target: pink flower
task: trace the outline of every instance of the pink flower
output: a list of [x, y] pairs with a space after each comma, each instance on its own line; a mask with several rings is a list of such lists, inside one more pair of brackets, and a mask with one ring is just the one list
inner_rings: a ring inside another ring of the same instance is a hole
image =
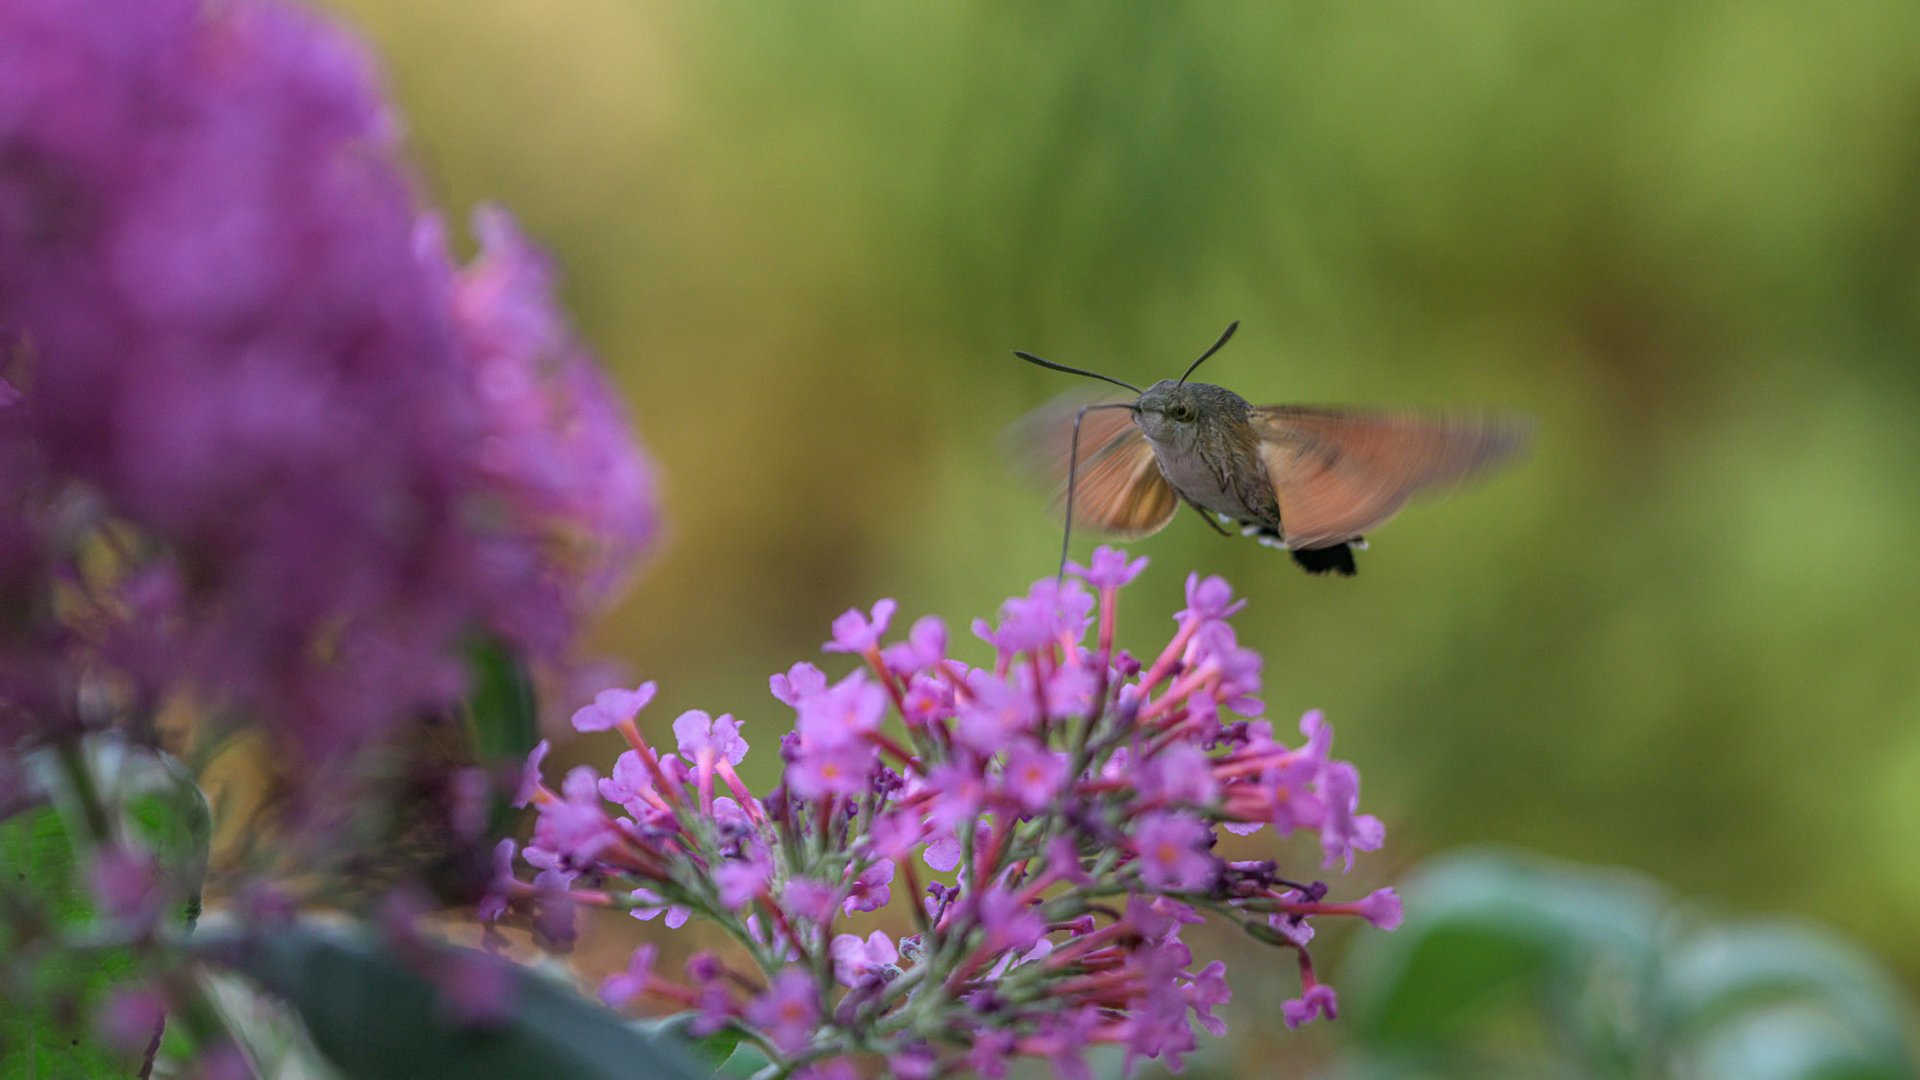
[[1038, 719], [1032, 695], [982, 673], [968, 682], [970, 696], [959, 707], [959, 721], [954, 735], [959, 742], [979, 754], [992, 755], [1005, 748], [1015, 737], [1026, 733]]
[[1211, 621], [1227, 619], [1245, 607], [1245, 601], [1234, 601], [1231, 587], [1222, 579], [1216, 576], [1201, 578], [1197, 573], [1189, 574], [1186, 584], [1187, 608], [1176, 614], [1176, 618], [1183, 620]]
[[887, 707], [887, 692], [857, 673], [822, 692], [802, 699], [798, 707], [798, 723], [796, 728], [804, 742], [813, 747], [834, 747], [860, 739], [879, 728]]
[[562, 797], [538, 805], [539, 818], [536, 827], [536, 838], [543, 846], [560, 853], [577, 864], [588, 864], [617, 840], [617, 834], [598, 797], [598, 779], [591, 767], [582, 765], [571, 770], [563, 784]]
[[616, 758], [611, 777], [599, 780], [600, 795], [606, 800], [620, 804], [637, 813], [645, 809], [645, 796], [654, 791], [654, 778], [652, 772], [641, 759], [638, 751], [628, 750]]
[[[19, 0], [0, 11], [0, 349], [29, 363], [0, 434], [0, 562], [32, 561], [50, 582], [106, 522], [132, 540], [128, 578], [162, 586], [86, 635], [138, 644], [107, 659], [44, 651], [42, 634], [10, 635], [0, 659], [0, 696], [35, 704], [34, 724], [73, 665], [257, 719], [319, 767], [350, 756], [425, 710], [453, 704], [464, 690], [463, 650], [479, 634], [543, 661], [558, 661], [658, 529], [650, 467], [619, 404], [554, 305], [550, 272], [502, 211], [475, 215], [483, 253], [466, 269], [454, 266], [437, 220], [422, 207], [373, 63], [358, 41], [304, 6], [268, 0], [210, 6], [194, 0], [145, 0], [118, 19], [57, 0]], [[90, 505], [53, 528], [40, 509], [83, 489]]]
[[887, 935], [875, 930], [864, 941], [856, 935], [842, 934], [833, 939], [830, 950], [837, 980], [843, 985], [853, 987], [870, 976], [880, 975], [897, 964], [899, 956], [896, 946]]
[[1108, 546], [1101, 546], [1095, 550], [1087, 566], [1069, 562], [1067, 569], [1083, 578], [1088, 584], [1098, 588], [1119, 588], [1131, 583], [1146, 567], [1148, 560], [1145, 556], [1129, 561], [1124, 551]]
[[[1213, 855], [1219, 826], [1314, 830], [1325, 848], [1346, 855], [1377, 842], [1378, 823], [1358, 813], [1358, 772], [1329, 756], [1331, 733], [1317, 712], [1301, 718], [1302, 746], [1280, 744], [1265, 719], [1223, 720], [1229, 710], [1258, 709], [1259, 656], [1242, 647], [1225, 621], [1239, 606], [1223, 582], [1193, 578], [1181, 625], [1146, 675], [1128, 658], [1098, 654], [1079, 646], [1092, 600], [1086, 587], [1043, 582], [1005, 606], [998, 625], [985, 631], [998, 655], [987, 669], [942, 656], [945, 632], [923, 619], [907, 641], [873, 654], [894, 609], [887, 603], [837, 620], [833, 650], [862, 654], [853, 671], [834, 683], [809, 664], [772, 678], [769, 688], [796, 710], [795, 730], [782, 739], [783, 784], [762, 799], [718, 759], [745, 751], [732, 720], [689, 711], [675, 723], [681, 754], [650, 764], [630, 749], [597, 791], [633, 814], [615, 821], [586, 797], [592, 771], [570, 773], [558, 799], [546, 797], [526, 861], [543, 869], [531, 888], [510, 881], [500, 890], [522, 908], [574, 900], [658, 916], [668, 896], [683, 897], [750, 946], [761, 973], [730, 970], [712, 953], [688, 962], [689, 985], [656, 981], [648, 957], [604, 988], [612, 1000], [639, 988], [693, 1010], [695, 1035], [731, 1023], [811, 1068], [841, 1069], [850, 1054], [881, 1053], [900, 1076], [939, 1076], [963, 1067], [961, 1050], [886, 1025], [903, 997], [887, 988], [899, 976], [948, 989], [930, 1018], [969, 1039], [964, 1064], [1001, 1076], [1010, 1054], [1042, 1060], [1060, 1076], [1087, 1076], [1087, 1051], [1107, 1044], [1177, 1071], [1201, 1034], [1225, 1032], [1216, 1010], [1231, 999], [1223, 962], [1199, 962], [1180, 935], [1203, 918], [1190, 894], [1252, 926], [1262, 919], [1298, 954], [1304, 994], [1282, 1013], [1290, 1025], [1333, 1014], [1337, 1000], [1315, 981], [1309, 955], [1315, 918], [1349, 916], [1390, 928], [1401, 918], [1397, 896], [1387, 888], [1354, 902], [1329, 901], [1327, 884], [1295, 885], [1277, 857], [1224, 862]], [[835, 935], [836, 922], [885, 907], [904, 879], [922, 932], [897, 941], [868, 927]], [[1116, 610], [1111, 596], [1140, 566], [1109, 552], [1095, 557], [1103, 621]], [[889, 710], [908, 723], [904, 739], [887, 731]], [[923, 863], [958, 878], [925, 881]], [[830, 967], [836, 987], [815, 981]]]
[[1403, 918], [1402, 904], [1394, 888], [1388, 887], [1376, 890], [1353, 905], [1354, 911], [1379, 930], [1390, 931], [1398, 928]]
[[785, 704], [797, 708], [801, 701], [825, 690], [828, 684], [826, 676], [817, 666], [806, 662], [795, 663], [786, 674], [777, 674], [770, 677], [770, 690], [774, 697]]
[[1221, 1037], [1227, 1032], [1225, 1022], [1211, 1013], [1214, 1008], [1228, 1003], [1232, 995], [1225, 978], [1225, 963], [1216, 960], [1208, 964], [1183, 988], [1187, 1001], [1201, 1024], [1212, 1036]]
[[572, 726], [581, 733], [609, 730], [633, 720], [656, 696], [657, 684], [651, 680], [633, 690], [615, 689], [604, 690], [597, 694], [592, 704], [576, 711], [572, 717]]
[[1001, 784], [1003, 791], [1029, 813], [1035, 813], [1050, 807], [1057, 797], [1067, 772], [1067, 764], [1059, 754], [1043, 748], [1029, 740], [1020, 740], [1008, 753], [1006, 763], [1001, 774]]
[[717, 719], [700, 710], [690, 710], [676, 719], [673, 726], [680, 753], [689, 760], [696, 760], [700, 751], [709, 751], [718, 759], [723, 759], [736, 766], [742, 762], [749, 748], [747, 743], [739, 734], [739, 725], [730, 714], [724, 714]]
[[976, 635], [991, 644], [1003, 658], [1045, 649], [1065, 639], [1076, 642], [1084, 635], [1094, 600], [1078, 580], [1059, 581], [1053, 578], [1044, 578], [1034, 583], [1027, 596], [1010, 599], [1002, 605], [998, 626], [990, 626], [983, 621], [976, 621], [973, 628]]
[[891, 899], [890, 885], [895, 875], [895, 865], [891, 860], [882, 858], [876, 861], [851, 882], [849, 894], [843, 904], [843, 912], [849, 916], [858, 911], [874, 911], [884, 907]]
[[1384, 844], [1384, 826], [1372, 815], [1357, 815], [1359, 777], [1356, 769], [1349, 763], [1336, 761], [1328, 764], [1322, 772], [1320, 784], [1327, 806], [1327, 817], [1321, 831], [1326, 868], [1344, 860], [1345, 868], [1351, 871], [1355, 850], [1376, 850]]
[[156, 992], [146, 987], [116, 988], [102, 1007], [95, 1021], [97, 1030], [105, 1042], [123, 1054], [142, 1055], [161, 1033], [167, 1004]]
[[166, 898], [160, 867], [152, 854], [144, 849], [120, 844], [104, 848], [95, 857], [88, 877], [102, 916], [142, 932], [149, 928], [162, 911]]
[[713, 869], [713, 880], [721, 903], [732, 908], [743, 908], [767, 887], [772, 871], [772, 865], [765, 852], [756, 847], [746, 858], [724, 861]]
[[1197, 746], [1179, 741], [1145, 761], [1136, 773], [1138, 789], [1143, 797], [1163, 800], [1172, 804], [1210, 805], [1218, 798], [1219, 785], [1213, 773], [1212, 758]]
[[795, 795], [804, 799], [819, 799], [835, 795], [855, 795], [866, 791], [868, 774], [874, 759], [874, 751], [862, 742], [844, 742], [839, 744], [823, 746], [803, 745], [799, 755], [786, 769], [787, 784]]
[[826, 883], [798, 877], [788, 879], [782, 893], [781, 902], [784, 909], [792, 914], [815, 924], [825, 925], [833, 916], [839, 899], [836, 890]]
[[630, 897], [637, 904], [628, 912], [632, 917], [644, 922], [665, 915], [664, 924], [670, 929], [677, 929], [688, 921], [692, 911], [685, 906], [668, 904], [650, 890], [642, 888], [631, 890]]
[[645, 991], [650, 977], [657, 949], [652, 944], [639, 946], [632, 954], [625, 970], [608, 977], [602, 983], [599, 994], [602, 1001], [612, 1008], [621, 1008]]
[[994, 952], [1009, 949], [1023, 951], [1033, 947], [1045, 930], [1045, 925], [1034, 910], [1003, 889], [993, 888], [981, 893], [973, 909], [974, 915], [985, 932], [987, 951]]
[[942, 681], [924, 676], [914, 676], [904, 695], [903, 719], [909, 727], [922, 728], [955, 715], [955, 698], [951, 687]]
[[946, 657], [948, 638], [945, 623], [936, 617], [928, 616], [915, 621], [907, 641], [887, 647], [882, 654], [888, 669], [898, 676], [909, 677], [935, 667]]
[[532, 802], [541, 784], [541, 765], [551, 749], [549, 740], [541, 739], [530, 753], [523, 767], [519, 784], [513, 802], [514, 808], [523, 808]]
[[1333, 1019], [1337, 1018], [1337, 998], [1333, 988], [1324, 984], [1318, 984], [1306, 988], [1301, 998], [1287, 1001], [1282, 1004], [1283, 1020], [1288, 1028], [1297, 1028], [1317, 1018]]
[[873, 606], [870, 617], [856, 609], [850, 609], [834, 620], [831, 639], [822, 649], [827, 652], [844, 652], [860, 654], [876, 650], [880, 639], [885, 633], [897, 604], [891, 599], [882, 599]]
[[1154, 813], [1142, 817], [1133, 831], [1133, 846], [1138, 857], [1139, 872], [1143, 881], [1154, 888], [1187, 891], [1201, 890], [1210, 885], [1217, 872], [1217, 862], [1207, 851], [1213, 836], [1203, 823], [1184, 815], [1175, 813]]
[[808, 1045], [820, 1013], [818, 994], [812, 978], [804, 969], [791, 967], [782, 970], [776, 975], [770, 988], [747, 1008], [746, 1017], [768, 1035], [782, 1053], [793, 1054], [802, 1050]]

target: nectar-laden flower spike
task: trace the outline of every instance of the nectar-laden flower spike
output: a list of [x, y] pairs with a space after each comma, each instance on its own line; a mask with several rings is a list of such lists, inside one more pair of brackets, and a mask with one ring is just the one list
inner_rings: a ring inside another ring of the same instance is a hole
[[[836, 618], [827, 648], [862, 662], [836, 679], [806, 662], [771, 678], [772, 695], [795, 713], [794, 731], [780, 740], [785, 781], [765, 796], [747, 789], [736, 770], [749, 748], [734, 717], [689, 710], [673, 723], [678, 755], [655, 751], [632, 722], [653, 689], [607, 691], [574, 717], [580, 731], [619, 730], [629, 745], [608, 779], [576, 766], [554, 791], [538, 778], [543, 748], [530, 760], [527, 795], [540, 817], [522, 859], [540, 873], [530, 882], [504, 872], [483, 914], [496, 918], [508, 907], [557, 912], [561, 929], [574, 904], [613, 908], [676, 925], [691, 913], [720, 922], [744, 945], [751, 971], [709, 952], [695, 956], [680, 979], [657, 972], [650, 944], [601, 989], [609, 1004], [694, 1009], [696, 1031], [734, 1026], [794, 1075], [852, 1075], [856, 1056], [881, 1053], [893, 1075], [932, 1076], [967, 1068], [1004, 1076], [1008, 1058], [1034, 1056], [1062, 1075], [1085, 1075], [1084, 1050], [1104, 1043], [1177, 1069], [1201, 1030], [1225, 1033], [1215, 1009], [1230, 998], [1222, 961], [1199, 966], [1179, 935], [1207, 913], [1297, 957], [1303, 991], [1277, 1017], [1289, 1027], [1338, 1014], [1334, 989], [1317, 980], [1309, 951], [1315, 916], [1349, 916], [1391, 931], [1402, 915], [1393, 889], [1332, 901], [1327, 883], [1289, 880], [1275, 861], [1230, 861], [1217, 850], [1222, 833], [1316, 833], [1327, 868], [1343, 867], [1384, 841], [1380, 821], [1358, 812], [1358, 770], [1329, 756], [1331, 732], [1318, 711], [1300, 718], [1298, 741], [1281, 740], [1260, 713], [1260, 656], [1240, 646], [1227, 620], [1244, 606], [1222, 579], [1191, 576], [1171, 642], [1144, 664], [1113, 647], [1116, 596], [1146, 562], [1103, 547], [1069, 580], [1044, 579], [974, 630], [995, 652], [986, 668], [947, 657], [947, 628], [934, 618], [915, 621], [905, 640], [885, 643], [893, 601]], [[895, 939], [855, 918], [886, 906], [897, 888], [905, 894], [918, 931]]]
[[150, 0], [101, 6], [51, 0], [0, 3], [0, 597], [0, 748], [148, 715], [174, 702], [266, 727], [303, 758], [302, 780], [350, 774], [361, 751], [463, 695], [473, 640], [492, 639], [544, 667], [569, 666], [585, 620], [605, 605], [660, 530], [653, 472], [618, 398], [556, 305], [554, 268], [499, 207], [472, 216], [478, 255], [459, 264], [442, 217], [422, 203], [372, 57], [350, 34], [304, 5], [276, 0]]

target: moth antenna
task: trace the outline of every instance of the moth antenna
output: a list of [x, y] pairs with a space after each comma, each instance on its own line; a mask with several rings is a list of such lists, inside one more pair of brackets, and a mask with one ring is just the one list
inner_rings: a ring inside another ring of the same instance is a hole
[[1224, 331], [1212, 346], [1193, 362], [1181, 377], [1177, 385], [1183, 384], [1199, 366], [1222, 348], [1232, 337], [1237, 330], [1240, 321], [1234, 320]]
[[1101, 380], [1123, 387], [1137, 394], [1142, 393], [1140, 388], [1116, 378], [1089, 371], [1070, 367], [1043, 359], [1030, 353], [1016, 350], [1013, 354], [1017, 357], [1035, 365], [1054, 370]]
[[1066, 514], [1060, 561], [1056, 576], [1058, 580], [1063, 580], [1069, 553], [1076, 484], [1078, 443], [1082, 422], [1087, 412], [1102, 409], [1122, 408], [1133, 409], [1137, 407], [1131, 403], [1107, 403], [1082, 406], [1076, 413], [1070, 447], [1069, 472], [1067, 482]]

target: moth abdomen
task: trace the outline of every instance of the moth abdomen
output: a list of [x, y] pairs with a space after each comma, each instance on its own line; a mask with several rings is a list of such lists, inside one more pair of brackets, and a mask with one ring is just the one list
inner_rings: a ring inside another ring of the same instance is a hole
[[1357, 568], [1349, 542], [1326, 547], [1307, 549], [1289, 549], [1293, 560], [1309, 573], [1318, 575], [1332, 573], [1342, 576], [1355, 576]]

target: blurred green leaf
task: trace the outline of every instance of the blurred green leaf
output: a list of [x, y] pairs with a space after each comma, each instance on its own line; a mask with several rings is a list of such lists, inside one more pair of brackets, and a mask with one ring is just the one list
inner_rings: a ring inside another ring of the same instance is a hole
[[[243, 1047], [261, 1076], [279, 1080], [342, 1080], [341, 1075], [313, 1044], [309, 1033], [292, 1008], [242, 975], [223, 971], [204, 971], [198, 983], [217, 1014], [220, 1026]], [[180, 1030], [186, 1025], [170, 1025], [169, 1032]], [[191, 1053], [179, 1053], [177, 1057], [190, 1059]]]
[[[1856, 1049], [1875, 1059], [1905, 1061], [1912, 1059], [1905, 1018], [1907, 1010], [1897, 987], [1868, 959], [1852, 947], [1808, 927], [1774, 922], [1716, 927], [1693, 938], [1668, 959], [1661, 985], [1661, 1012], [1676, 1037], [1724, 1038], [1715, 1029], [1733, 1021], [1746, 1025], [1751, 1014], [1782, 1003], [1800, 1006], [1796, 1018], [1821, 1011], [1844, 1020]], [[1724, 1036], [1743, 1046], [1752, 1036]]]
[[[251, 977], [297, 1010], [321, 1053], [349, 1077], [461, 1078], [467, 1080], [553, 1075], [574, 1079], [687, 1080], [707, 1075], [665, 1039], [649, 1035], [563, 985], [502, 961], [512, 997], [507, 1017], [495, 1026], [459, 1025], [452, 1020], [435, 986], [395, 956], [392, 949], [363, 931], [306, 922], [255, 936], [231, 932], [202, 936], [204, 955]], [[471, 951], [432, 946], [430, 962], [445, 962]]]
[[1864, 1043], [1836, 1016], [1797, 1005], [1746, 1010], [1715, 1028], [1699, 1046], [1684, 1053], [1677, 1074], [1716, 1080], [1910, 1080], [1917, 1074], [1912, 1058], [1903, 1052]]
[[1397, 933], [1362, 936], [1349, 964], [1348, 1014], [1367, 1039], [1385, 1043], [1460, 1039], [1497, 1004], [1512, 1004], [1515, 994], [1549, 1005], [1567, 1005], [1581, 996], [1615, 998], [1622, 987], [1642, 984], [1655, 958], [1663, 896], [1658, 889], [1638, 879], [1534, 862], [1503, 853], [1475, 852], [1435, 860], [1402, 887], [1407, 919]]
[[60, 948], [55, 935], [82, 929], [92, 920], [92, 907], [80, 877], [77, 852], [63, 816], [46, 803], [0, 822], [0, 862], [19, 901], [31, 909], [10, 908], [1, 924], [0, 944], [9, 958], [5, 982], [0, 985], [0, 1076], [104, 1076], [130, 1074], [138, 1067], [102, 1046], [84, 1022], [110, 986], [134, 972], [135, 962], [128, 950], [100, 950], [83, 954]]
[[762, 1072], [772, 1061], [758, 1046], [743, 1041], [718, 1069], [714, 1075], [732, 1080], [749, 1080]]
[[181, 897], [183, 922], [190, 929], [198, 919], [212, 833], [211, 813], [204, 795], [185, 768], [169, 755], [116, 740], [91, 740], [88, 745], [88, 763], [98, 783], [118, 808], [121, 825], [129, 836], [143, 842], [165, 869]]
[[[8, 956], [21, 958], [0, 993], [0, 1075], [118, 1075], [137, 1071], [137, 1064], [103, 1046], [88, 1025], [110, 988], [136, 974], [140, 964], [131, 949], [93, 943], [75, 949], [69, 939], [91, 932], [95, 912], [84, 873], [86, 853], [97, 844], [88, 827], [88, 798], [105, 818], [99, 825], [152, 851], [180, 903], [179, 918], [188, 928], [197, 919], [211, 833], [210, 815], [204, 797], [183, 768], [166, 755], [116, 739], [88, 739], [71, 759], [50, 748], [26, 757], [30, 807], [0, 822], [0, 866], [5, 868], [13, 895], [0, 924], [0, 945]], [[91, 791], [82, 795], [69, 770], [84, 766]]]
[[1908, 1009], [1900, 990], [1860, 952], [1814, 929], [1784, 922], [1693, 926], [1657, 887], [1637, 876], [1565, 865], [1523, 855], [1475, 852], [1435, 860], [1405, 883], [1406, 922], [1397, 934], [1363, 936], [1343, 978], [1358, 1044], [1343, 1062], [1340, 1076], [1369, 1078], [1557, 1074], [1827, 1080], [1920, 1076], [1906, 1032]]
[[467, 713], [476, 753], [482, 762], [524, 758], [537, 743], [537, 699], [531, 674], [519, 657], [496, 640], [488, 639], [471, 646], [467, 657], [472, 688]]
[[690, 1032], [690, 1025], [698, 1014], [690, 1011], [664, 1016], [632, 1022], [634, 1027], [651, 1037], [672, 1039], [688, 1049], [689, 1055], [698, 1059], [712, 1069], [718, 1070], [735, 1055], [742, 1043], [743, 1033], [732, 1024], [704, 1037]]

